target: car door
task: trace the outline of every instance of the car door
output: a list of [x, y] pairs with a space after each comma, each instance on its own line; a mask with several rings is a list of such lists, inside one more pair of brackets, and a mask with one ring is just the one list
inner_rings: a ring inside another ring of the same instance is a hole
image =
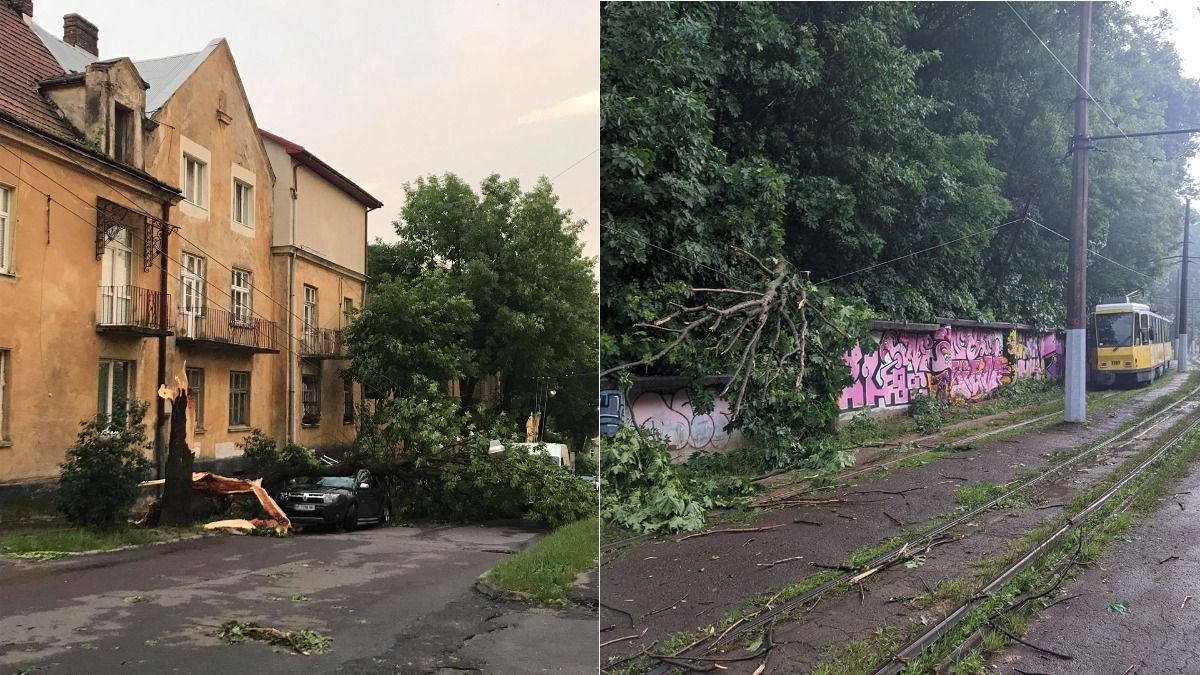
[[[359, 496], [360, 509], [359, 516], [365, 518], [373, 518], [378, 516], [382, 507], [382, 491], [379, 481], [366, 470], [361, 470], [356, 477], [356, 490]], [[363, 487], [364, 483], [368, 487]]]

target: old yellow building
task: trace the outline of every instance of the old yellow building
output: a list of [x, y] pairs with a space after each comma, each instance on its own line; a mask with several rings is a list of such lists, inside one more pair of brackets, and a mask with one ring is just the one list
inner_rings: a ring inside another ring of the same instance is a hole
[[276, 252], [280, 287], [286, 288], [291, 320], [288, 331], [301, 336], [299, 347], [288, 354], [288, 400], [287, 439], [309, 448], [323, 449], [349, 445], [354, 441], [356, 405], [362, 392], [340, 373], [347, 366], [340, 331], [366, 299], [367, 263], [367, 213], [383, 204], [299, 144], [266, 131], [260, 131], [277, 176], [274, 193], [275, 229], [272, 251]]
[[[0, 0], [0, 482], [52, 476], [84, 419], [110, 413], [129, 397], [151, 403], [147, 427], [160, 444], [165, 405], [154, 395], [159, 384], [184, 371], [198, 405], [195, 451], [200, 461], [236, 458], [239, 444], [254, 426], [279, 439], [320, 447], [344, 446], [354, 440], [354, 425], [344, 423], [344, 405], [351, 399], [340, 381], [340, 332], [346, 307], [361, 305], [366, 271], [365, 212], [380, 203], [301, 148], [297, 154], [261, 136], [228, 43], [218, 39], [196, 52], [143, 61], [99, 57], [98, 28], [75, 14], [65, 17], [62, 39], [33, 23], [31, 0]], [[283, 150], [275, 165], [287, 173], [278, 177], [266, 144]]]

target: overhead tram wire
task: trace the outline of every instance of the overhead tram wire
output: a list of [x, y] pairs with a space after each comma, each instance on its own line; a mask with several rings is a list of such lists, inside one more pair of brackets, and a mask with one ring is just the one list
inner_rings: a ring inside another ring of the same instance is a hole
[[[1155, 279], [1152, 276], [1127, 266], [1117, 261], [1089, 249], [1088, 254], [1104, 260], [1123, 269], [1132, 272], [1152, 281]], [[1065, 241], [1070, 241], [1070, 238], [1048, 227], [1030, 217], [1029, 222]]]
[[1072, 71], [1060, 60], [1054, 52], [1011, 3], [1006, 0], [1005, 4], [1051, 56], [1054, 60], [1080, 89], [1084, 92], [1088, 99], [1121, 134], [1127, 138], [1124, 131], [1121, 127], [1086, 88], [1076, 77]]

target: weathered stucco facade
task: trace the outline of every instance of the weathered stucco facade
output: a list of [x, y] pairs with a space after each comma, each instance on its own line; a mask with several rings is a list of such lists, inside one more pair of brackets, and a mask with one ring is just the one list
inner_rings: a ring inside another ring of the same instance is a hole
[[[184, 376], [198, 401], [194, 451], [201, 462], [240, 456], [238, 445], [255, 426], [282, 442], [291, 440], [316, 449], [353, 443], [356, 426], [346, 419], [340, 338], [347, 305], [362, 306], [366, 276], [366, 211], [382, 204], [314, 157], [281, 155], [284, 176], [277, 176], [227, 43], [217, 39], [198, 52], [138, 62], [123, 58], [101, 61], [96, 53], [95, 27], [85, 23], [91, 38], [68, 44], [32, 23], [26, 2], [0, 0], [0, 67], [16, 74], [0, 80], [0, 416], [0, 483], [52, 477], [84, 420], [113, 411], [116, 400], [132, 398], [148, 402], [147, 437], [165, 434], [169, 405], [155, 396], [160, 383]], [[306, 373], [319, 373], [319, 420], [300, 397]], [[310, 324], [304, 320], [304, 287], [318, 290]]]
[[288, 400], [284, 404], [288, 413], [286, 438], [306, 447], [321, 450], [346, 447], [356, 439], [356, 407], [361, 398], [361, 386], [347, 383], [342, 374], [347, 365], [340, 333], [353, 315], [365, 302], [367, 213], [383, 204], [298, 144], [264, 130], [262, 135], [277, 177], [273, 199], [275, 212], [274, 247], [278, 282], [289, 300], [288, 331], [300, 338], [286, 358]]

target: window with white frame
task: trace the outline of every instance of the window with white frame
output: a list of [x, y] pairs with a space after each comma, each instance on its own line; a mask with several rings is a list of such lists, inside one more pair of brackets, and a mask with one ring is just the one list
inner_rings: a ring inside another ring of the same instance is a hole
[[235, 223], [248, 227], [253, 227], [254, 217], [253, 186], [236, 178], [233, 182], [233, 219]]
[[5, 442], [9, 440], [8, 429], [8, 396], [9, 386], [8, 381], [10, 365], [9, 364], [10, 352], [7, 350], [0, 350], [0, 442]]
[[344, 321], [343, 326], [348, 326], [354, 318], [354, 310], [353, 299], [346, 297], [343, 301], [343, 317]]
[[231, 310], [233, 323], [243, 326], [250, 326], [252, 310], [251, 303], [252, 294], [251, 289], [251, 272], [244, 270], [233, 268], [231, 279]]
[[182, 179], [184, 196], [186, 200], [198, 206], [207, 208], [208, 202], [208, 166], [205, 162], [185, 153], [183, 157], [183, 174]]
[[0, 184], [0, 273], [12, 273], [12, 220], [10, 216], [13, 190], [6, 186]]
[[303, 309], [304, 333], [309, 334], [315, 332], [317, 325], [317, 290], [314, 286], [304, 285], [304, 304]]
[[241, 371], [230, 371], [229, 426], [234, 427], [248, 426], [249, 420], [250, 373]]
[[97, 415], [100, 419], [108, 421], [110, 428], [124, 423], [127, 404], [131, 393], [133, 364], [129, 361], [107, 360], [102, 359], [99, 364]]
[[205, 313], [205, 289], [206, 262], [204, 258], [188, 253], [183, 253], [181, 259], [181, 299], [182, 329], [184, 337], [199, 337], [202, 326], [202, 318]]

